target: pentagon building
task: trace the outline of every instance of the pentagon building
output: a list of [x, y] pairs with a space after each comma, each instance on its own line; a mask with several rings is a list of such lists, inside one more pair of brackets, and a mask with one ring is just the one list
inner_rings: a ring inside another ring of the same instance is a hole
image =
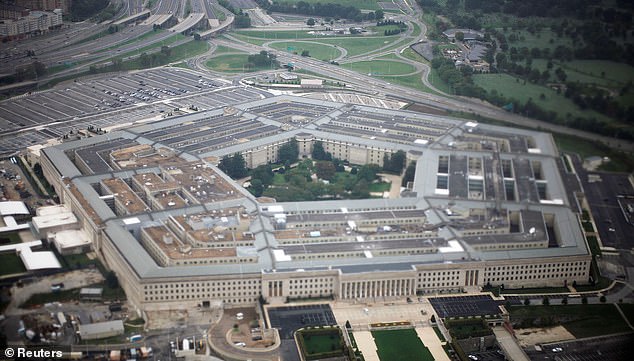
[[[580, 227], [577, 200], [566, 184], [576, 177], [566, 171], [550, 134], [481, 124], [457, 119], [286, 96], [277, 96], [228, 108], [199, 112], [44, 149], [41, 161], [45, 175], [91, 237], [94, 250], [107, 266], [115, 271], [132, 304], [140, 311], [202, 304], [251, 305], [261, 297], [271, 302], [310, 297], [353, 299], [459, 292], [488, 284], [515, 287], [562, 286], [574, 282], [587, 283], [592, 259]], [[415, 179], [400, 198], [280, 203], [262, 203], [215, 166], [222, 156], [241, 152], [250, 168], [277, 161], [278, 148], [294, 137], [299, 143], [300, 157], [310, 156], [315, 141], [321, 141], [326, 151], [353, 164], [382, 163], [384, 155], [403, 150], [416, 165]]]

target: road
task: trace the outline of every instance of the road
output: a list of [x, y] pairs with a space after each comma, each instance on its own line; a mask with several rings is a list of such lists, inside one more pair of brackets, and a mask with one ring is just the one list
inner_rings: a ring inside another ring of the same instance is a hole
[[[616, 148], [629, 152], [634, 152], [634, 142], [603, 136], [588, 132], [538, 120], [511, 113], [478, 99], [458, 96], [445, 96], [420, 91], [407, 87], [390, 83], [384, 80], [345, 69], [341, 67], [308, 57], [302, 57], [270, 48], [266, 43], [261, 46], [247, 43], [235, 37], [229, 35], [222, 39], [214, 39], [215, 44], [226, 46], [251, 53], [256, 53], [265, 50], [276, 54], [280, 63], [287, 63], [292, 62], [296, 68], [303, 69], [345, 82], [348, 87], [367, 92], [391, 96], [408, 101], [469, 114], [475, 114], [514, 125], [575, 136], [589, 140], [601, 142], [610, 147]], [[417, 14], [423, 13], [413, 1], [410, 5], [415, 7], [405, 16], [410, 22], [416, 22], [423, 31], [418, 39], [409, 43], [425, 39], [426, 27], [418, 19]], [[428, 68], [423, 75], [425, 85], [433, 87], [427, 80], [429, 72]], [[395, 50], [389, 50], [384, 52], [371, 52], [373, 57], [387, 54]], [[401, 59], [413, 64], [417, 63], [405, 58]], [[414, 65], [423, 70], [422, 64]], [[361, 55], [357, 60], [366, 59]], [[244, 78], [252, 75], [245, 73]]]

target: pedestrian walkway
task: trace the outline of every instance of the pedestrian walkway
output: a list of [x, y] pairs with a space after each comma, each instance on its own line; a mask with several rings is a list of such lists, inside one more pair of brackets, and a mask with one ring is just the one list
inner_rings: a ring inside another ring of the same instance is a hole
[[380, 361], [379, 357], [377, 353], [376, 345], [373, 337], [370, 331], [354, 331], [353, 333], [358, 349], [363, 353], [364, 361]]
[[450, 361], [450, 359], [443, 348], [440, 340], [434, 331], [432, 327], [426, 327], [422, 328], [416, 328], [416, 332], [418, 336], [423, 343], [429, 350], [432, 354], [435, 361]]
[[509, 359], [516, 361], [531, 361], [526, 354], [522, 349], [508, 330], [500, 326], [496, 326], [498, 327], [493, 327], [493, 331], [500, 346], [502, 350]]

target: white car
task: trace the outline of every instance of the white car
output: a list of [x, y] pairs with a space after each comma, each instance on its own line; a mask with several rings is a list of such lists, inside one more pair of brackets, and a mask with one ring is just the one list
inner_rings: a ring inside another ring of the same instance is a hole
[[559, 353], [557, 352], [562, 352], [563, 350], [563, 348], [559, 347], [555, 347], [557, 348], [553, 348], [552, 351], [552, 352]]

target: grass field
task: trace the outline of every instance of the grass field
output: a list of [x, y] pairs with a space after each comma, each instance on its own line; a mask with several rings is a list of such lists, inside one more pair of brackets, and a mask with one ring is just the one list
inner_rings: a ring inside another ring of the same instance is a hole
[[416, 68], [412, 65], [401, 62], [385, 60], [374, 60], [372, 61], [368, 61], [349, 63], [341, 64], [341, 67], [365, 74], [370, 74], [375, 76], [398, 75], [409, 74], [415, 72]]
[[243, 53], [245, 54], [228, 54], [216, 56], [209, 59], [205, 64], [205, 66], [215, 71], [232, 73], [239, 72], [251, 72], [260, 70], [269, 69], [269, 67], [261, 68], [256, 67], [254, 68], [245, 68], [245, 66], [248, 62], [248, 58], [249, 54]]
[[600, 144], [587, 140], [576, 137], [560, 134], [555, 134], [554, 139], [560, 151], [579, 154], [580, 157], [584, 158], [595, 155], [603, 157], [606, 156], [610, 158], [610, 162], [602, 165], [599, 169], [621, 172], [630, 172], [634, 170], [634, 156], [625, 154], [609, 148]]
[[561, 324], [577, 338], [589, 337], [629, 331], [631, 331], [614, 305], [610, 304], [593, 304], [591, 305], [567, 305], [545, 306], [518, 306], [510, 308], [511, 321], [514, 323], [521, 320], [535, 320], [539, 319], [542, 325], [550, 324], [553, 325]]
[[4, 254], [0, 254], [0, 263], [2, 266], [0, 272], [0, 276], [3, 276], [13, 274], [26, 272], [26, 268], [24, 266], [20, 257], [13, 253], [6, 253]]
[[509, 41], [509, 47], [517, 47], [515, 48], [527, 47], [530, 49], [536, 47], [540, 49], [547, 48], [553, 49], [560, 45], [574, 48], [575, 45], [571, 38], [566, 36], [560, 38], [548, 28], [541, 28], [533, 34], [525, 30], [509, 31], [505, 33], [507, 40], [511, 34], [515, 34], [519, 40], [513, 42]]
[[[168, 59], [166, 63], [173, 63], [177, 62], [181, 60], [187, 59], [205, 52], [210, 48], [207, 42], [201, 41], [189, 41], [189, 42], [182, 44], [176, 46], [171, 48], [171, 54]], [[139, 59], [128, 61], [124, 62], [124, 67], [126, 70], [141, 69], [145, 68], [141, 63]]]
[[244, 54], [245, 52], [241, 50], [228, 47], [224, 46], [217, 46], [214, 52], [213, 51], [214, 56], [223, 54], [234, 53], [240, 53]]
[[272, 40], [277, 40], [308, 39], [316, 37], [310, 34], [306, 31], [266, 31], [244, 30], [232, 32], [233, 35], [239, 35], [254, 38]]
[[418, 337], [414, 329], [405, 329], [401, 330], [371, 331], [377, 348], [377, 353], [381, 361], [433, 361], [434, 359], [430, 351], [424, 345]]
[[[549, 111], [554, 111], [562, 119], [566, 119], [568, 114], [573, 117], [593, 117], [610, 123], [611, 119], [594, 111], [588, 110], [583, 110], [576, 106], [571, 100], [549, 88], [528, 82], [524, 83], [524, 81], [507, 74], [477, 74], [473, 76], [474, 83], [490, 92], [494, 90], [503, 95], [508, 99], [514, 99], [524, 105], [530, 98], [543, 109]], [[539, 99], [543, 93], [544, 99]]]
[[333, 350], [333, 348], [338, 348], [340, 344], [341, 339], [339, 337], [331, 338], [331, 334], [316, 334], [314, 335], [304, 335], [304, 340], [307, 354], [315, 354], [320, 353], [329, 352]]
[[283, 51], [289, 51], [300, 55], [304, 51], [308, 51], [311, 58], [328, 61], [336, 58], [341, 55], [341, 51], [337, 48], [333, 46], [320, 44], [316, 42], [315, 43], [309, 42], [280, 42], [271, 44], [272, 48]]
[[350, 57], [370, 52], [374, 50], [388, 45], [399, 37], [382, 37], [359, 37], [325, 38], [317, 40], [321, 43], [334, 45], [345, 48], [347, 51], [347, 56]]

